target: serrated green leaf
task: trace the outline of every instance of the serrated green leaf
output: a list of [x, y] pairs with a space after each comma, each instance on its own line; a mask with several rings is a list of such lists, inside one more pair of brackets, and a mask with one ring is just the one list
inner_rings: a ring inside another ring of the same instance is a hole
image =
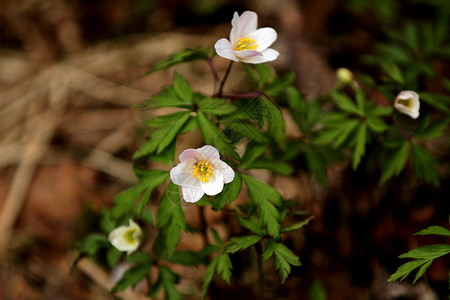
[[314, 216], [312, 216], [300, 222], [295, 223], [281, 228], [280, 231], [280, 233], [286, 233], [298, 230], [305, 226], [313, 219], [314, 219]]
[[239, 159], [239, 156], [230, 143], [228, 139], [220, 130], [220, 129], [209, 120], [204, 113], [199, 111], [197, 117], [198, 124], [205, 140], [206, 144], [215, 145], [218, 150], [223, 153], [231, 157], [232, 158]]
[[273, 67], [267, 64], [263, 63], [259, 64], [252, 64], [251, 66], [246, 64], [243, 64], [244, 70], [248, 73], [250, 77], [257, 85], [257, 89], [261, 89], [271, 80], [276, 77], [276, 73]]
[[417, 235], [431, 235], [450, 236], [450, 231], [447, 229], [441, 226], [431, 226], [426, 229], [424, 229], [414, 234]]
[[189, 266], [197, 266], [200, 264], [206, 263], [206, 260], [199, 256], [196, 252], [190, 251], [176, 251], [166, 260], [171, 263], [184, 265]]
[[221, 210], [228, 202], [230, 203], [234, 201], [239, 195], [241, 188], [242, 184], [242, 180], [240, 174], [237, 172], [235, 172], [235, 177], [232, 182], [229, 183], [224, 185], [224, 188], [221, 193], [220, 193], [214, 197], [212, 205], [212, 210], [215, 211]]
[[265, 230], [264, 229], [261, 225], [258, 219], [255, 217], [250, 216], [246, 218], [242, 217], [238, 215], [238, 218], [240, 225], [258, 235], [264, 236], [263, 235], [265, 234]]
[[387, 130], [389, 127], [381, 118], [374, 116], [367, 116], [367, 123], [369, 127], [370, 128], [377, 133], [381, 133]]
[[288, 163], [272, 159], [264, 158], [260, 158], [250, 163], [243, 166], [241, 165], [239, 166], [243, 169], [264, 169], [272, 171], [272, 172], [281, 174], [285, 175], [289, 175], [295, 170]]
[[420, 266], [426, 262], [426, 260], [415, 260], [406, 263], [402, 265], [397, 269], [396, 273], [392, 274], [390, 278], [389, 278], [387, 282], [392, 282], [400, 279], [400, 281], [407, 277], [412, 271]]
[[232, 265], [230, 258], [228, 254], [220, 254], [218, 257], [216, 269], [217, 273], [221, 276], [223, 280], [230, 284]]
[[199, 106], [199, 110], [205, 113], [208, 113], [218, 115], [224, 115], [228, 114], [232, 112], [237, 108], [230, 103], [231, 102], [226, 102], [226, 100], [221, 98], [211, 98], [207, 97], [200, 100], [200, 101], [198, 105]]
[[250, 176], [243, 174], [241, 174], [247, 187], [249, 198], [252, 203], [256, 204], [259, 208], [260, 222], [261, 220], [262, 225], [267, 226], [268, 234], [274, 238], [279, 240], [280, 234], [279, 232], [280, 228], [280, 215], [274, 204], [278, 206], [282, 205], [281, 197], [279, 193], [273, 188]]
[[356, 134], [356, 145], [353, 152], [353, 157], [352, 166], [355, 171], [360, 162], [362, 157], [365, 153], [366, 140], [367, 136], [367, 127], [366, 123], [362, 123], [359, 127]]
[[237, 237], [233, 237], [227, 242], [226, 247], [224, 251], [224, 253], [231, 254], [241, 251], [248, 248], [253, 245], [260, 241], [263, 237], [259, 235], [246, 235], [248, 236]]
[[109, 267], [113, 268], [118, 263], [120, 258], [122, 254], [122, 252], [113, 247], [112, 247], [107, 251], [106, 256], [106, 261]]
[[216, 268], [218, 261], [218, 257], [216, 257], [209, 265], [205, 273], [203, 285], [202, 290], [202, 294], [201, 296], [203, 300], [205, 298], [207, 294], [208, 288], [212, 280], [216, 270]]
[[147, 101], [143, 103], [147, 109], [152, 109], [166, 107], [189, 107], [191, 103], [185, 102], [181, 97], [180, 99], [172, 86], [164, 86], [160, 92], [152, 96], [151, 100]]
[[415, 284], [419, 278], [423, 275], [431, 264], [432, 264], [433, 260], [431, 260], [429, 261], [420, 267], [420, 268], [417, 272], [413, 282], [413, 284]]
[[279, 273], [282, 283], [284, 283], [288, 276], [291, 270], [291, 265], [298, 266], [302, 265], [299, 258], [290, 250], [284, 245], [280, 243], [270, 240], [266, 248], [263, 253], [263, 260], [264, 260], [271, 256], [272, 252], [275, 256], [275, 266]]
[[192, 61], [202, 59], [208, 59], [210, 51], [211, 51], [210, 47], [203, 48], [197, 47], [198, 48], [188, 49], [171, 54], [169, 58], [160, 61], [154, 64], [151, 70], [145, 73], [144, 76], [152, 73], [157, 71], [166, 69], [178, 64]]
[[180, 195], [179, 190], [177, 185], [170, 181], [163, 196], [159, 202], [157, 222], [158, 227], [161, 228], [172, 218], [176, 219], [176, 224], [180, 225], [185, 232], [186, 226], [183, 212], [181, 208], [180, 201]]
[[160, 275], [162, 282], [162, 283], [164, 290], [164, 299], [167, 300], [181, 300], [182, 298], [175, 285], [178, 281], [178, 276], [168, 268], [163, 266], [159, 266]]
[[361, 116], [363, 115], [363, 111], [359, 109], [355, 102], [346, 95], [333, 90], [330, 93], [330, 94], [338, 107], [342, 110], [351, 113]]
[[139, 204], [137, 212], [137, 216], [141, 215], [150, 198], [150, 196], [154, 188], [163, 183], [169, 176], [169, 172], [167, 171], [153, 169], [151, 170], [147, 170], [135, 169], [135, 173], [142, 185], [146, 187], [146, 191], [141, 200]]
[[114, 219], [118, 219], [129, 214], [133, 208], [136, 201], [143, 191], [147, 188], [147, 184], [139, 184], [128, 189], [122, 192], [115, 196], [113, 201], [115, 205], [111, 210], [111, 217]]
[[265, 88], [265, 92], [268, 94], [272, 96], [276, 96], [276, 95], [284, 90], [291, 85], [295, 78], [295, 72], [291, 71], [276, 79]]
[[424, 178], [428, 182], [438, 187], [440, 186], [440, 182], [439, 175], [434, 167], [440, 163], [430, 154], [419, 146], [415, 144], [411, 144], [412, 153], [414, 165], [415, 173], [420, 178]]
[[265, 111], [263, 112], [267, 117], [268, 127], [268, 131], [269, 135], [274, 142], [276, 142], [277, 146], [281, 149], [286, 149], [286, 139], [285, 124], [283, 116], [278, 106], [268, 99], [264, 97], [261, 97], [261, 108]]
[[174, 76], [173, 83], [173, 87], [177, 96], [183, 100], [188, 103], [193, 103], [193, 94], [189, 83], [182, 75], [175, 71]]
[[387, 159], [383, 163], [382, 167], [383, 167], [380, 181], [380, 185], [384, 184], [385, 182], [393, 176], [398, 176], [405, 166], [407, 161], [409, 150], [409, 143], [405, 140], [402, 145], [397, 148], [394, 153], [388, 155]]
[[416, 248], [411, 250], [406, 253], [399, 256], [399, 258], [404, 258], [425, 259], [435, 259], [439, 257], [447, 254], [450, 253], [450, 245], [446, 244], [436, 244], [434, 245], [429, 245]]
[[217, 232], [214, 228], [211, 228], [211, 230], [214, 240], [218, 246], [222, 247], [226, 246], [225, 245], [219, 236]]
[[[153, 161], [162, 163], [171, 166], [175, 165], [174, 164], [174, 160], [176, 145], [176, 139], [175, 139], [167, 146], [168, 147], [161, 152], [162, 153], [156, 154], [157, 153], [148, 154], [147, 157], [148, 159]], [[188, 122], [192, 119], [194, 118], [191, 118]], [[195, 123], [195, 118], [194, 121]]]
[[148, 126], [154, 127], [158, 127], [170, 125], [172, 122], [176, 121], [180, 118], [184, 117], [186, 114], [190, 114], [190, 112], [185, 110], [181, 111], [180, 111], [159, 116], [156, 117], [146, 122]]
[[264, 145], [258, 144], [254, 144], [247, 148], [241, 160], [239, 165], [240, 167], [245, 169], [247, 165], [251, 164], [254, 161], [260, 157], [263, 156], [266, 150]]
[[173, 142], [177, 134], [190, 117], [190, 111], [185, 111], [187, 112], [183, 112], [183, 116], [181, 116], [176, 120], [172, 122], [167, 124], [167, 125], [152, 132], [147, 142], [139, 148], [140, 149], [133, 154], [133, 160], [143, 156], [151, 153], [156, 152], [156, 154], [160, 154], [167, 146]]

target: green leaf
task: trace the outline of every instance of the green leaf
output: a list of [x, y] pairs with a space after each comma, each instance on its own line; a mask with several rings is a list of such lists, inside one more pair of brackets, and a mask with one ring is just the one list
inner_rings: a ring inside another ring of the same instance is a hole
[[151, 264], [145, 264], [141, 265], [138, 265], [131, 268], [124, 273], [122, 278], [117, 282], [110, 292], [114, 294], [125, 289], [130, 286], [134, 287], [135, 286], [148, 275], [149, 271], [150, 273]]
[[420, 130], [416, 130], [413, 135], [415, 138], [422, 139], [427, 139], [438, 138], [444, 135], [445, 134], [445, 130], [447, 126], [450, 121], [450, 117], [442, 120], [427, 124], [428, 126], [425, 127]]
[[327, 172], [327, 166], [326, 168], [327, 163], [326, 158], [321, 149], [316, 149], [313, 145], [305, 144], [303, 150], [304, 156], [305, 154], [305, 159], [308, 170], [322, 185], [326, 185], [328, 181]]
[[186, 111], [181, 113], [179, 118], [161, 128], [154, 131], [150, 136], [148, 142], [141, 146], [139, 150], [133, 155], [133, 159], [136, 159], [145, 155], [155, 152], [159, 154], [169, 145], [173, 142], [177, 134], [190, 117], [190, 112]]
[[[395, 63], [391, 63], [384, 61], [381, 65], [382, 67], [389, 77], [390, 77], [395, 81], [400, 84], [404, 84], [404, 79], [402, 73], [400, 69]], [[396, 48], [392, 48], [390, 49], [394, 49]]]
[[424, 229], [414, 234], [417, 235], [431, 235], [429, 234], [435, 235], [446, 236], [450, 236], [450, 231], [447, 229], [443, 227], [439, 226], [431, 226], [426, 229]]
[[273, 172], [285, 175], [289, 175], [295, 170], [290, 165], [284, 162], [266, 158], [264, 159], [261, 158], [254, 161], [249, 164], [243, 166], [241, 165], [239, 166], [243, 169], [264, 169], [269, 170]]
[[363, 112], [365, 111], [365, 103], [366, 101], [365, 96], [362, 90], [361, 89], [357, 89], [356, 92], [356, 100], [358, 107], [359, 110]]
[[415, 144], [411, 144], [412, 153], [415, 171], [416, 175], [420, 178], [424, 178], [428, 182], [438, 187], [440, 186], [440, 182], [439, 175], [434, 167], [440, 163], [434, 158], [434, 157], [419, 146]]
[[154, 64], [151, 70], [145, 73], [144, 76], [152, 73], [157, 71], [166, 69], [178, 64], [192, 61], [201, 59], [205, 60], [209, 58], [209, 54], [211, 50], [210, 47], [203, 48], [199, 47], [196, 48], [183, 50], [183, 51], [173, 53], [169, 58], [165, 59]]
[[206, 269], [203, 286], [202, 289], [202, 299], [204, 299], [205, 298], [207, 294], [208, 288], [212, 280], [216, 270], [216, 268], [218, 261], [218, 257], [216, 257], [209, 265], [207, 269]]
[[232, 112], [236, 109], [230, 102], [226, 102], [226, 100], [221, 98], [211, 98], [207, 97], [200, 100], [199, 104], [199, 110], [205, 113], [208, 113], [218, 115], [223, 115], [228, 114]]
[[180, 98], [186, 102], [191, 103], [193, 103], [193, 95], [189, 82], [177, 72], [174, 73], [173, 85], [175, 92], [179, 98]]
[[264, 115], [267, 116], [268, 126], [268, 131], [269, 135], [272, 139], [277, 144], [280, 149], [286, 149], [286, 142], [285, 123], [281, 112], [279, 108], [271, 101], [265, 97], [261, 97], [261, 107], [264, 111]]
[[144, 102], [145, 108], [152, 109], [166, 107], [189, 107], [190, 103], [186, 102], [181, 98], [179, 98], [173, 86], [164, 86], [160, 92], [152, 96], [151, 100]]
[[276, 73], [273, 67], [267, 64], [263, 63], [259, 64], [252, 64], [251, 66], [246, 64], [242, 64], [245, 70], [256, 84], [258, 89], [262, 89], [268, 82], [276, 76]]
[[231, 254], [244, 250], [255, 244], [261, 240], [263, 236], [257, 235], [246, 235], [248, 236], [237, 237], [233, 237], [227, 242], [226, 247], [224, 251], [224, 253]]
[[237, 215], [240, 225], [247, 229], [258, 235], [264, 236], [263, 235], [265, 234], [265, 230], [264, 229], [261, 225], [258, 219], [255, 217], [250, 216], [246, 218]]
[[218, 246], [222, 247], [226, 246], [225, 245], [219, 236], [217, 232], [214, 228], [211, 228], [211, 230], [214, 240]]
[[402, 265], [397, 269], [396, 273], [392, 274], [390, 278], [389, 278], [387, 282], [392, 282], [398, 280], [402, 280], [408, 276], [412, 271], [420, 266], [426, 262], [428, 260], [415, 260], [406, 263]]
[[231, 157], [232, 158], [239, 159], [239, 156], [230, 143], [227, 137], [221, 132], [219, 128], [212, 123], [206, 116], [204, 113], [199, 111], [197, 119], [198, 120], [198, 124], [203, 135], [205, 142], [210, 145], [215, 145], [218, 150], [223, 153]]
[[426, 259], [435, 259], [439, 257], [447, 254], [450, 253], [450, 245], [448, 244], [436, 244], [434, 245], [429, 245], [416, 248], [411, 250], [406, 253], [399, 256], [399, 258], [405, 258]]
[[115, 196], [113, 201], [115, 205], [111, 210], [111, 217], [114, 219], [118, 219], [129, 214], [132, 210], [136, 201], [141, 194], [148, 186], [144, 184], [139, 184], [128, 189], [122, 192]]
[[394, 153], [388, 155], [382, 166], [383, 166], [382, 173], [380, 181], [380, 185], [384, 184], [385, 182], [393, 176], [398, 176], [405, 166], [407, 161], [409, 150], [409, 143], [405, 140], [395, 151]]
[[369, 111], [366, 112], [367, 115], [371, 115], [380, 117], [384, 116], [388, 116], [392, 115], [393, 111], [393, 107], [389, 106], [386, 106], [376, 105]]
[[271, 96], [275, 96], [284, 90], [291, 85], [295, 78], [295, 72], [291, 71], [278, 78], [271, 83], [265, 88], [265, 92]]
[[216, 266], [217, 273], [221, 276], [223, 280], [230, 284], [232, 265], [230, 258], [228, 254], [221, 254], [218, 256], [217, 263], [217, 268]]
[[224, 185], [224, 190], [223, 188], [222, 192], [215, 196], [213, 200], [212, 209], [213, 211], [217, 211], [223, 209], [226, 204], [229, 203], [233, 202], [234, 200], [238, 198], [241, 188], [242, 184], [242, 180], [240, 174], [237, 172], [235, 172], [235, 177], [232, 182], [229, 183]]
[[387, 130], [389, 127], [381, 118], [374, 116], [367, 116], [367, 123], [369, 127], [370, 128], [377, 133], [381, 133]]
[[152, 127], [160, 127], [169, 125], [175, 121], [183, 117], [187, 114], [190, 114], [190, 112], [185, 110], [181, 111], [180, 111], [159, 116], [156, 117], [148, 121], [147, 120], [147, 125], [151, 126]]
[[272, 253], [275, 255], [275, 266], [279, 273], [282, 283], [284, 283], [288, 276], [291, 270], [291, 265], [298, 266], [302, 265], [299, 259], [291, 250], [289, 250], [286, 246], [281, 243], [278, 243], [272, 240], [270, 240], [263, 253], [263, 261], [270, 257]]
[[153, 263], [153, 261], [150, 255], [146, 253], [142, 252], [135, 252], [131, 254], [126, 256], [126, 260], [131, 263], [140, 264], [145, 265], [143, 264], [152, 265]]
[[78, 243], [78, 247], [77, 247], [80, 252], [80, 253], [88, 255], [90, 257], [94, 256], [98, 251], [99, 249], [103, 248], [108, 247], [110, 243], [109, 242], [106, 235], [102, 234], [93, 233], [85, 237], [82, 241]]
[[423, 275], [431, 264], [432, 264], [433, 260], [431, 260], [429, 261], [420, 267], [419, 271], [416, 274], [415, 278], [413, 282], [413, 284], [415, 284], [419, 278]]
[[[148, 154], [147, 157], [150, 160], [171, 166], [175, 165], [174, 164], [175, 153], [176, 145], [176, 139], [174, 139], [161, 153], [157, 154], [156, 153]], [[188, 122], [193, 119], [196, 125], [196, 122], [194, 118], [190, 118]]]
[[166, 260], [171, 263], [184, 265], [189, 266], [197, 266], [201, 264], [205, 263], [205, 260], [200, 257], [196, 252], [190, 251], [176, 251]]
[[106, 256], [106, 260], [109, 267], [112, 268], [116, 266], [116, 265], [119, 261], [121, 256], [122, 256], [122, 252], [113, 247], [112, 247], [107, 251]]
[[264, 145], [258, 144], [254, 144], [247, 148], [239, 164], [240, 168], [244, 168], [245, 169], [247, 165], [251, 164], [254, 161], [260, 157], [264, 155], [266, 150]]
[[135, 169], [135, 173], [142, 185], [146, 187], [146, 192], [143, 197], [142, 197], [138, 207], [137, 215], [140, 216], [142, 213], [150, 198], [150, 196], [154, 188], [166, 181], [170, 173], [167, 171], [153, 169], [149, 170], [145, 170]]
[[170, 181], [168, 186], [164, 194], [159, 203], [157, 223], [158, 227], [162, 229], [163, 236], [164, 240], [165, 249], [169, 258], [171, 257], [175, 250], [175, 248], [179, 241], [180, 237], [180, 229], [186, 232], [186, 224], [184, 214], [181, 208], [180, 203], [180, 195], [177, 187], [174, 183]]
[[164, 299], [167, 300], [181, 300], [182, 298], [175, 285], [178, 281], [178, 276], [174, 273], [168, 268], [163, 266], [159, 266], [160, 275], [165, 295]]
[[363, 115], [363, 111], [355, 104], [355, 102], [346, 95], [333, 90], [330, 93], [336, 104], [341, 110], [361, 116]]
[[421, 91], [420, 96], [421, 101], [433, 106], [437, 109], [447, 113], [450, 112], [450, 97], [445, 95], [437, 95], [432, 93], [422, 92]]
[[295, 223], [285, 227], [283, 227], [280, 229], [280, 233], [286, 233], [298, 230], [305, 226], [313, 219], [314, 219], [314, 216], [312, 216], [300, 222]]
[[282, 202], [280, 194], [273, 188], [262, 182], [253, 178], [253, 177], [243, 174], [242, 175], [244, 180], [247, 187], [249, 198], [252, 203], [258, 205], [260, 218], [262, 225], [267, 226], [268, 234], [275, 238], [275, 239], [279, 239], [280, 235], [280, 216], [278, 211], [274, 205], [281, 206]]
[[364, 123], [360, 125], [356, 134], [356, 145], [353, 152], [353, 157], [352, 166], [355, 171], [360, 162], [362, 157], [365, 153], [366, 140], [367, 134], [367, 127], [366, 123]]

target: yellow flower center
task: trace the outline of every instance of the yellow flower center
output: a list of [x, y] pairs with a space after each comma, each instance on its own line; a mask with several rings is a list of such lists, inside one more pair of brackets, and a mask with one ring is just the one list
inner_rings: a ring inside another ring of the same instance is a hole
[[202, 160], [198, 162], [193, 166], [193, 173], [196, 178], [203, 182], [208, 182], [212, 176], [212, 172], [213, 168], [211, 164], [206, 161]]
[[399, 99], [398, 103], [410, 109], [412, 108], [412, 102], [413, 102], [411, 98], [407, 99]]
[[125, 232], [123, 236], [124, 236], [125, 240], [130, 244], [135, 244], [136, 242], [136, 238], [135, 240], [134, 234], [136, 231], [136, 229], [134, 228], [131, 229]]
[[236, 51], [252, 50], [256, 50], [257, 46], [257, 44], [255, 44], [255, 40], [247, 38], [248, 37], [244, 37], [239, 40], [234, 49]]

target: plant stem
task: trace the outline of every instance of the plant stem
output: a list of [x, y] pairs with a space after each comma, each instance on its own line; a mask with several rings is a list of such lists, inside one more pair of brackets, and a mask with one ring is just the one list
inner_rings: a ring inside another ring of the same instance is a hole
[[262, 246], [261, 242], [258, 242], [255, 246], [257, 258], [257, 262], [258, 280], [258, 298], [259, 300], [263, 300], [264, 298], [264, 276], [262, 266]]
[[410, 143], [412, 141], [412, 137], [411, 136], [403, 127], [395, 118], [394, 116], [393, 121], [396, 126], [397, 126], [400, 131], [405, 137]]
[[215, 66], [212, 58], [210, 56], [207, 61], [213, 76], [214, 80], [214, 90], [215, 92], [218, 84], [219, 84], [220, 80], [217, 70]]
[[216, 97], [221, 97], [223, 92], [223, 88], [226, 80], [230, 72], [231, 68], [233, 64], [233, 60], [232, 62], [231, 60], [228, 66], [224, 76], [221, 82], [220, 83], [219, 87], [216, 93], [215, 94]]

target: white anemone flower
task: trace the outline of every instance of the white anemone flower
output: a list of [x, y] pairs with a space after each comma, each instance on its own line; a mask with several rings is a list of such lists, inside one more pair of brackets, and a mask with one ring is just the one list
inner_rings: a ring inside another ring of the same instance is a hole
[[201, 148], [195, 149], [186, 149], [179, 155], [180, 164], [171, 169], [170, 174], [172, 182], [182, 187], [182, 193], [183, 197], [186, 202], [195, 203], [206, 193], [208, 195], [215, 195], [219, 193], [223, 190], [224, 184], [233, 181], [235, 175], [233, 169], [220, 159], [218, 150], [212, 146], [206, 145]]
[[397, 96], [394, 103], [395, 108], [400, 112], [409, 116], [414, 119], [418, 118], [419, 114], [420, 105], [419, 96], [416, 92], [412, 91], [401, 91]]
[[129, 226], [119, 226], [109, 233], [108, 239], [112, 245], [120, 251], [127, 252], [128, 255], [136, 251], [140, 244], [142, 239], [142, 231], [138, 224], [131, 219], [129, 221]]
[[279, 52], [273, 49], [269, 48], [275, 41], [277, 38], [277, 33], [273, 28], [267, 27], [257, 29], [257, 23], [258, 17], [256, 13], [251, 11], [245, 11], [240, 17], [237, 12], [235, 12], [231, 23], [232, 27], [230, 34], [230, 40], [223, 38], [219, 40], [215, 43], [215, 48], [218, 55], [225, 58], [235, 61], [239, 61], [247, 63], [257, 64], [275, 60], [278, 56]]

